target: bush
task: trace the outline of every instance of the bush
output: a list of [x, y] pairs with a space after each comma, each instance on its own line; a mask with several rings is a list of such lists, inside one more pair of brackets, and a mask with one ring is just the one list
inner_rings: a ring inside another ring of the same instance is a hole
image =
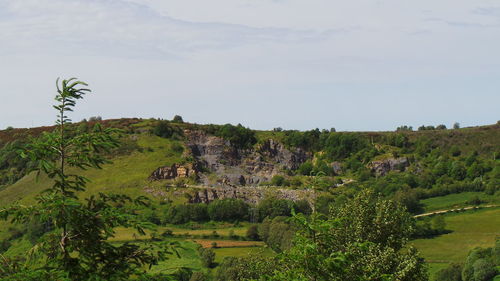
[[246, 233], [246, 237], [251, 240], [260, 240], [259, 234], [258, 231], [258, 226], [256, 225], [251, 225], [248, 229]]
[[173, 231], [169, 229], [166, 229], [161, 235], [161, 236], [166, 237], [172, 237], [173, 235]]
[[299, 167], [297, 171], [299, 174], [309, 176], [311, 173], [314, 167], [312, 163], [313, 162], [308, 161], [303, 163], [302, 163]]
[[234, 126], [230, 124], [227, 124], [220, 127], [216, 132], [216, 136], [222, 137], [226, 140], [230, 141], [231, 145], [236, 148], [244, 149], [248, 149], [252, 147], [257, 142], [257, 138], [255, 136], [255, 132], [248, 128], [243, 127], [241, 124]]
[[183, 118], [179, 115], [175, 115], [172, 120], [173, 123], [184, 123]]
[[12, 244], [10, 241], [6, 240], [2, 240], [0, 243], [0, 254], [3, 253], [9, 249]]
[[275, 175], [271, 180], [270, 185], [275, 186], [289, 186], [290, 184], [283, 176], [279, 175]]
[[294, 206], [293, 201], [283, 199], [279, 199], [272, 197], [268, 197], [260, 202], [257, 206], [257, 210], [259, 217], [260, 222], [266, 217], [273, 218], [279, 216], [291, 216], [291, 211]]
[[446, 268], [442, 269], [436, 273], [435, 278], [436, 281], [462, 281], [462, 277], [461, 275], [462, 269], [462, 265], [454, 263], [450, 265]]
[[473, 278], [474, 276], [474, 281], [488, 281], [492, 279], [496, 274], [496, 270], [494, 266], [491, 262], [491, 261], [484, 259], [479, 259], [473, 264], [474, 271]]
[[171, 126], [169, 121], [168, 121], [163, 120], [158, 122], [154, 128], [152, 129], [152, 133], [157, 136], [165, 138], [169, 138], [182, 135], [182, 131], [179, 128]]
[[209, 280], [208, 276], [205, 273], [201, 272], [194, 272], [189, 280], [190, 281], [205, 281]]
[[288, 218], [284, 217], [275, 217], [274, 219], [266, 218], [258, 227], [258, 234], [261, 239], [272, 249], [277, 252], [281, 252], [291, 247], [292, 241], [295, 234], [295, 228], [288, 223]]
[[200, 257], [202, 261], [203, 266], [210, 268], [214, 267], [215, 256], [215, 252], [210, 248], [206, 248], [200, 247], [198, 251]]

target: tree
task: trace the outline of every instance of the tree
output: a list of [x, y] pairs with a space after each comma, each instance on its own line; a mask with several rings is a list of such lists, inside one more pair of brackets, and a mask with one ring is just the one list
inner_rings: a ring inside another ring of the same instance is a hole
[[173, 123], [184, 123], [183, 118], [179, 115], [175, 115], [172, 120]]
[[454, 263], [450, 265], [446, 268], [442, 269], [436, 273], [435, 278], [436, 281], [462, 281], [462, 277], [461, 275], [462, 269], [462, 265]]
[[244, 220], [248, 219], [249, 213], [249, 205], [240, 199], [227, 198], [220, 200], [216, 200], [210, 203], [207, 210], [209, 216], [211, 220], [218, 221], [227, 221]]
[[453, 129], [460, 129], [460, 123], [456, 122], [455, 122], [453, 126]]
[[194, 272], [189, 280], [190, 281], [205, 281], [210, 279], [208, 277], [205, 273], [201, 272]]
[[204, 266], [210, 268], [211, 268], [214, 266], [215, 256], [215, 252], [210, 248], [206, 248], [200, 247], [198, 251], [200, 257]]
[[252, 225], [247, 229], [246, 236], [247, 238], [251, 240], [259, 240], [258, 227], [257, 225]]
[[134, 227], [140, 234], [145, 234], [144, 229], [150, 225], [139, 221], [134, 214], [119, 207], [129, 203], [141, 206], [148, 204], [144, 197], [133, 199], [128, 196], [102, 193], [82, 199], [79, 194], [86, 190], [87, 178], [72, 172], [92, 168], [99, 168], [108, 161], [103, 153], [118, 146], [117, 129], [103, 128], [98, 122], [91, 131], [86, 133], [76, 134], [69, 125], [71, 121], [67, 116], [83, 96], [90, 92], [85, 83], [72, 78], [60, 83], [57, 79], [57, 104], [53, 106], [58, 112], [55, 130], [31, 141], [21, 153], [22, 156], [28, 158], [36, 164], [34, 170], [44, 173], [53, 181], [53, 185], [36, 197], [36, 204], [29, 206], [15, 204], [9, 207], [0, 209], [0, 218], [9, 219], [14, 223], [28, 223], [33, 221], [51, 226], [52, 230], [44, 235], [28, 254], [33, 259], [37, 259], [37, 264], [41, 264], [44, 272], [56, 272], [73, 280], [97, 280], [126, 279], [133, 274], [140, 274], [142, 265], [155, 263], [159, 257], [149, 254], [148, 249], [129, 243], [118, 245], [110, 243], [108, 239], [114, 235], [114, 227]]
[[162, 120], [161, 122], [160, 120], [152, 130], [152, 133], [157, 136], [165, 138], [169, 138], [179, 133], [175, 128], [171, 126], [169, 121]]
[[442, 124], [439, 125], [435, 128], [438, 130], [446, 130], [446, 128], [447, 130], [446, 125]]
[[413, 230], [413, 220], [410, 214], [406, 212], [404, 208], [394, 202], [382, 199], [370, 191], [364, 191], [340, 208], [332, 210], [329, 217], [324, 217], [316, 213], [310, 219], [300, 214], [294, 216], [299, 231], [290, 250], [286, 251], [278, 257], [278, 261], [273, 273], [266, 276], [265, 280], [397, 280], [427, 280], [427, 274], [424, 260], [420, 258], [416, 249], [405, 246]]

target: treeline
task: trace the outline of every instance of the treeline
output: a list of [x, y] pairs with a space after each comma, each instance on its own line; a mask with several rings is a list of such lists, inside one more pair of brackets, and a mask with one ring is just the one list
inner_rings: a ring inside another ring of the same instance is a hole
[[262, 222], [266, 218], [274, 218], [280, 216], [291, 216], [293, 210], [297, 213], [310, 214], [312, 210], [311, 206], [306, 200], [294, 201], [272, 197], [268, 197], [259, 202], [257, 205], [251, 205], [240, 199], [233, 199], [231, 198], [219, 200], [215, 200], [208, 204], [202, 203], [188, 203], [182, 204], [160, 205], [156, 209], [150, 208], [142, 210], [142, 217], [146, 220], [157, 225], [174, 224], [185, 224], [191, 222], [197, 222], [201, 223], [210, 221], [227, 222], [239, 222], [243, 221]]
[[[340, 208], [332, 209], [325, 215], [314, 214], [308, 217], [300, 214], [291, 218], [276, 217], [261, 224], [259, 230], [266, 242], [274, 249], [278, 249], [281, 254], [273, 257], [268, 257], [255, 255], [241, 258], [226, 257], [220, 265], [215, 275], [215, 280], [329, 280], [386, 280], [388, 275], [398, 280], [413, 281], [428, 280], [426, 267], [417, 250], [406, 244], [412, 232], [413, 219], [400, 205], [382, 199], [371, 192], [365, 190], [356, 195], [354, 199], [343, 204]], [[294, 229], [295, 233], [292, 244], [287, 238], [290, 228]]]
[[[182, 125], [184, 126], [188, 126], [192, 129], [196, 129], [204, 131], [209, 134], [217, 136], [229, 141], [234, 148], [241, 149], [248, 149], [258, 142], [254, 131], [239, 124], [235, 126], [231, 124], [219, 125], [210, 124], [208, 125], [189, 125]], [[177, 116], [172, 121], [164, 120], [157, 121], [156, 125], [151, 129], [151, 133], [160, 137], [179, 139], [183, 137], [183, 132], [179, 123], [182, 123], [182, 117]]]

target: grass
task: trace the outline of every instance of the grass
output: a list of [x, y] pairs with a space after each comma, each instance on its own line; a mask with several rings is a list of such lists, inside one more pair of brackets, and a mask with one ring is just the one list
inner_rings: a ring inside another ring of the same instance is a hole
[[411, 242], [421, 253], [422, 255], [430, 265], [431, 274], [453, 262], [463, 262], [470, 250], [476, 247], [493, 247], [495, 238], [500, 236], [500, 207], [495, 208], [483, 209], [458, 213], [453, 213], [444, 215], [447, 226], [446, 228], [453, 232], [430, 239], [418, 239]]
[[216, 255], [215, 262], [220, 264], [225, 257], [246, 257], [250, 255], [272, 256], [275, 255], [275, 252], [269, 248], [265, 247], [234, 247], [230, 248], [219, 248], [213, 249]]
[[192, 240], [202, 246], [204, 248], [211, 248], [214, 241], [217, 245], [217, 247], [223, 248], [244, 247], [260, 247], [264, 246], [264, 242], [258, 241], [244, 241], [226, 240], [222, 240], [203, 239], [199, 239], [195, 240]]
[[[137, 142], [140, 147], [144, 148], [143, 152], [135, 151], [128, 155], [120, 156], [112, 159], [113, 163], [103, 165], [102, 169], [92, 169], [84, 171], [76, 171], [70, 168], [68, 172], [76, 172], [92, 180], [87, 186], [87, 190], [82, 195], [82, 199], [99, 192], [110, 193], [125, 194], [134, 197], [141, 196], [147, 196], [155, 201], [155, 197], [144, 191], [144, 187], [151, 185], [147, 178], [158, 167], [171, 165], [182, 161], [182, 155], [179, 153], [172, 153], [171, 146], [176, 141], [149, 135], [138, 135]], [[17, 201], [21, 204], [28, 205], [34, 203], [36, 195], [45, 189], [51, 186], [51, 180], [46, 176], [41, 174], [38, 178], [35, 173], [31, 173], [12, 185], [0, 190], [0, 206], [7, 206]], [[0, 233], [6, 230], [9, 224], [0, 220]]]
[[426, 212], [438, 210], [442, 210], [452, 208], [467, 206], [465, 202], [474, 198], [478, 197], [482, 200], [489, 202], [485, 204], [498, 204], [499, 198], [492, 195], [488, 195], [483, 192], [462, 192], [464, 193], [453, 194], [425, 199], [420, 201], [424, 206], [425, 213]]
[[[147, 177], [158, 167], [170, 165], [180, 162], [182, 158], [181, 154], [172, 153], [171, 146], [175, 141], [154, 136], [140, 135], [137, 140], [140, 147], [145, 148], [143, 152], [135, 151], [129, 155], [121, 156], [112, 159], [113, 163], [104, 165], [102, 170], [92, 169], [85, 171], [76, 171], [70, 168], [70, 172], [76, 172], [92, 180], [87, 186], [87, 191], [81, 194], [86, 197], [99, 192], [126, 194], [132, 196], [147, 195], [143, 189], [149, 183]], [[51, 183], [50, 179], [42, 175], [37, 179], [35, 174], [31, 173], [12, 185], [0, 191], [0, 205], [7, 205], [15, 201], [19, 201], [28, 204], [33, 202], [36, 195], [44, 189], [50, 187]], [[152, 148], [151, 152], [148, 148]]]
[[167, 260], [159, 262], [158, 265], [153, 266], [149, 272], [153, 274], [162, 273], [172, 273], [181, 268], [188, 268], [194, 271], [199, 271], [203, 269], [203, 267], [197, 251], [198, 245], [190, 241], [178, 241], [179, 245], [175, 248], [179, 255], [173, 253], [169, 255]]

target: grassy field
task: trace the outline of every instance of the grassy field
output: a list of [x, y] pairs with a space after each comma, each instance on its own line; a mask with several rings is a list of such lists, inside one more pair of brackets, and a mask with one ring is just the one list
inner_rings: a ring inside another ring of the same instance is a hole
[[[182, 158], [180, 153], [176, 154], [172, 152], [171, 146], [175, 141], [154, 136], [140, 135], [137, 140], [137, 144], [145, 150], [142, 152], [135, 151], [129, 155], [121, 156], [112, 159], [113, 163], [104, 165], [102, 170], [91, 169], [86, 171], [78, 171], [78, 173], [92, 180], [87, 186], [87, 191], [82, 195], [86, 196], [100, 192], [111, 192], [125, 194], [132, 196], [147, 195], [143, 188], [149, 184], [147, 177], [158, 167], [165, 166], [180, 162]], [[12, 185], [0, 191], [0, 205], [6, 205], [18, 200], [23, 203], [27, 204], [31, 203], [36, 195], [41, 191], [51, 185], [51, 181], [45, 176], [41, 175], [38, 179], [33, 172]], [[70, 172], [74, 172], [70, 168]]]
[[484, 209], [473, 211], [469, 211], [461, 213], [453, 213], [444, 215], [447, 226], [446, 228], [453, 232], [430, 239], [420, 239], [412, 241], [411, 244], [415, 246], [430, 265], [431, 277], [433, 273], [453, 262], [463, 262], [470, 250], [476, 247], [490, 247], [494, 245], [495, 238], [500, 236], [500, 207], [496, 208]]
[[172, 273], [179, 269], [184, 267], [190, 269], [194, 271], [199, 271], [203, 269], [203, 267], [197, 251], [198, 245], [190, 241], [178, 241], [179, 245], [175, 248], [179, 255], [173, 254], [168, 255], [168, 259], [164, 261], [159, 262], [159, 264], [152, 267], [150, 272], [154, 274], [159, 273]]
[[254, 255], [269, 256], [275, 255], [275, 252], [269, 248], [265, 247], [234, 247], [230, 248], [220, 248], [214, 249], [215, 255], [216, 253], [216, 257], [215, 259], [216, 263], [221, 263], [224, 258], [229, 256], [234, 257], [246, 257], [250, 255]]
[[424, 206], [425, 212], [461, 207], [467, 206], [466, 201], [473, 199], [477, 197], [483, 200], [489, 202], [485, 204], [500, 204], [500, 197], [492, 195], [488, 195], [483, 192], [465, 192], [457, 194], [453, 194], [425, 199], [420, 201]]

